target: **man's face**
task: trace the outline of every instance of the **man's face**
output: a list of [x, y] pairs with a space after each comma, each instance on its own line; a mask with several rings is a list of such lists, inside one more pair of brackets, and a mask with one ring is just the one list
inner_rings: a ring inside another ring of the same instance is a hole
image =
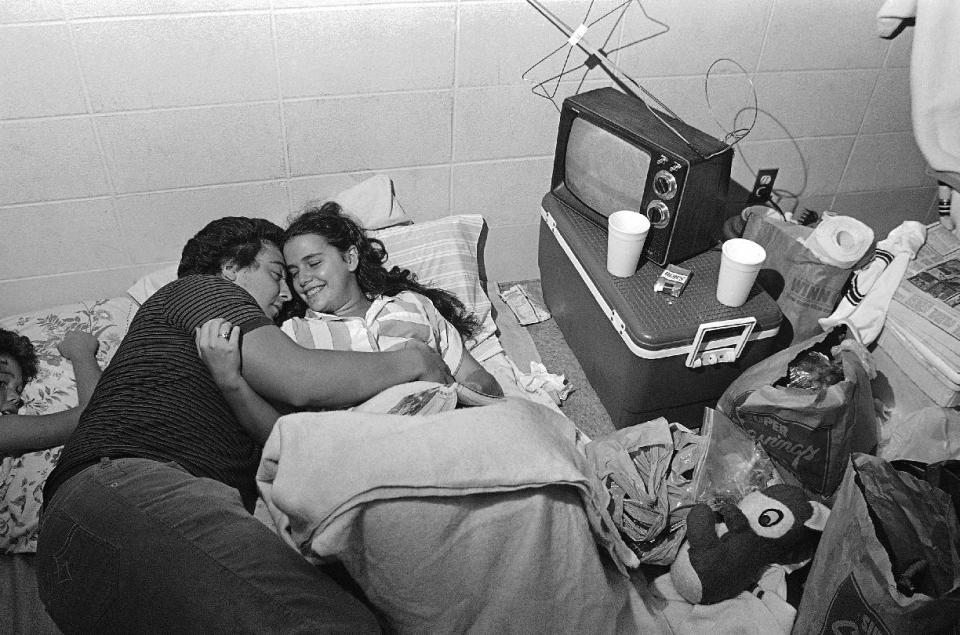
[[256, 262], [250, 266], [236, 270], [236, 277], [234, 281], [254, 297], [258, 304], [271, 319], [276, 318], [285, 302], [289, 301], [292, 297], [286, 281], [286, 272], [283, 257], [279, 247], [266, 242], [256, 258]]
[[12, 356], [5, 354], [0, 354], [0, 412], [7, 414], [16, 413], [22, 403], [21, 398], [23, 387], [23, 376], [21, 367]]

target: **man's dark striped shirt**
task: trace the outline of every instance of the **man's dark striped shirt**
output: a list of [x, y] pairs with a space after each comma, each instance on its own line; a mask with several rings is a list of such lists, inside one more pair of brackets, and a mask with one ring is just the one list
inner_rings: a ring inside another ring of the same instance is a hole
[[189, 276], [168, 284], [150, 297], [136, 313], [128, 332], [102, 376], [74, 434], [65, 445], [57, 465], [48, 478], [44, 493], [46, 501], [63, 481], [83, 467], [97, 462], [101, 457], [137, 457], [176, 462], [195, 476], [210, 477], [237, 488], [250, 509], [256, 498], [254, 477], [261, 449], [241, 427], [196, 350], [195, 329], [214, 317], [227, 319], [246, 333], [272, 322], [242, 287], [216, 276]]

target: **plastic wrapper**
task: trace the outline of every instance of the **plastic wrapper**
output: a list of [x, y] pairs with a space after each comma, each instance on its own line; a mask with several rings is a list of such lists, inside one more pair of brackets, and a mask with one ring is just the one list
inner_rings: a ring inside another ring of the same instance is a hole
[[759, 444], [721, 412], [707, 408], [705, 412], [704, 421], [700, 431], [702, 452], [693, 474], [692, 499], [694, 503], [705, 503], [715, 510], [726, 504], [736, 505], [746, 494], [782, 482], [779, 473], [767, 454]]

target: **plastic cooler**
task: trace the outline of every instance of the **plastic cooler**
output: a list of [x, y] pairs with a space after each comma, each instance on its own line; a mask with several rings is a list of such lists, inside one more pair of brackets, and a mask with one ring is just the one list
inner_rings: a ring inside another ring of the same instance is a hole
[[617, 429], [663, 416], [695, 429], [701, 425], [704, 406], [713, 407], [724, 390], [742, 371], [773, 353], [782, 315], [775, 301], [755, 284], [745, 305], [732, 309], [715, 300], [720, 254], [714, 249], [679, 264], [694, 273], [678, 299], [652, 290], [662, 268], [644, 260], [635, 275], [622, 279], [606, 272], [607, 231], [562, 205], [549, 192], [542, 201], [538, 260], [544, 299], [566, 340]]

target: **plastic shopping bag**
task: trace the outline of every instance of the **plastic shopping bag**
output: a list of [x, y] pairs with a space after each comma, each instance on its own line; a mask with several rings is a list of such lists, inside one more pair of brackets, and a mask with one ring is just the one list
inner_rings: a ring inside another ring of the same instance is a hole
[[[818, 336], [779, 352], [749, 368], [728, 387], [718, 402], [718, 408], [760, 444], [777, 466], [787, 483], [799, 485], [825, 500], [834, 493], [842, 478], [848, 457], [853, 452], [873, 452], [878, 442], [879, 434], [868, 367], [864, 356], [869, 356], [865, 349], [855, 351], [847, 346], [858, 346], [851, 341], [833, 345], [842, 335], [836, 331]], [[808, 361], [827, 357], [830, 362], [818, 368]]]
[[912, 633], [960, 633], [960, 525], [949, 496], [926, 482], [896, 469], [884, 459], [858, 453], [851, 457], [805, 584], [793, 633]]
[[734, 424], [722, 412], [706, 407], [700, 433], [702, 438], [700, 456], [693, 475], [693, 502], [706, 504], [717, 511], [725, 505], [735, 505], [748, 494], [782, 482], [782, 478], [762, 447], [743, 430]]

